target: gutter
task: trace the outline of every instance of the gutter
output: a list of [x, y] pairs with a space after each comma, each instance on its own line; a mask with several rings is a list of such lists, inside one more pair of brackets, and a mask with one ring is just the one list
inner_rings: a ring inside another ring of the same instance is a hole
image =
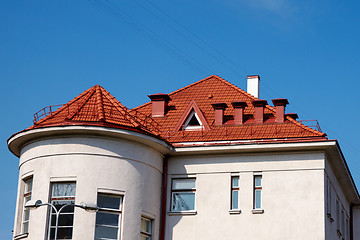
[[163, 160], [163, 166], [162, 185], [162, 189], [161, 208], [160, 227], [160, 240], [165, 240], [165, 236], [166, 218], [166, 213], [167, 193], [167, 185], [168, 173], [167, 175], [168, 169], [168, 155], [166, 155]]

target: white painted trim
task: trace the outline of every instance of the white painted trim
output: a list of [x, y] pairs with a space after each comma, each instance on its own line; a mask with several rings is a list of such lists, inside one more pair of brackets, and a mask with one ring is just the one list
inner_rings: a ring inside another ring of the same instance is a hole
[[14, 135], [8, 139], [8, 146], [10, 151], [15, 155], [19, 157], [22, 148], [28, 144], [34, 141], [45, 138], [57, 138], [61, 136], [69, 136], [74, 135], [79, 136], [79, 134], [86, 135], [92, 135], [108, 137], [112, 138], [116, 138], [125, 139], [140, 143], [151, 147], [157, 150], [163, 154], [167, 153], [173, 149], [171, 145], [160, 139], [141, 133], [136, 132], [130, 130], [106, 127], [98, 126], [56, 126], [52, 127], [46, 127], [22, 131]]
[[174, 215], [196, 215], [197, 213], [198, 212], [194, 210], [190, 210], [188, 211], [169, 211], [168, 214], [169, 216]]
[[[240, 150], [249, 151], [256, 151], [263, 150], [270, 151], [268, 150], [277, 151], [298, 150], [296, 149], [304, 150], [305, 147], [309, 149], [314, 148], [322, 148], [324, 149], [328, 147], [336, 146], [336, 142], [334, 141], [307, 142], [293, 143], [261, 143], [255, 144], [248, 141], [246, 143], [250, 144], [240, 144], [246, 142], [242, 141], [222, 141], [220, 142], [202, 142], [176, 143], [179, 144], [183, 144], [185, 147], [175, 147], [174, 150], [177, 153], [191, 153], [195, 152], [199, 153], [204, 152], [212, 152], [216, 151], [219, 152], [232, 150], [236, 151]], [[220, 144], [216, 146], [209, 144]]]

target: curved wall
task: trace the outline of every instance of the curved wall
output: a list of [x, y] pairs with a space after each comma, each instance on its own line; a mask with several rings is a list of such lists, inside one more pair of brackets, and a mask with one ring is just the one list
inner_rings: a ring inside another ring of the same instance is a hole
[[[93, 136], [74, 137], [69, 136], [35, 141], [22, 148], [20, 160], [20, 180], [29, 176], [33, 176], [33, 182], [32, 199], [40, 199], [44, 202], [49, 202], [50, 186], [51, 182], [66, 181], [76, 181], [76, 203], [85, 202], [96, 203], [98, 192], [123, 195], [123, 207], [121, 225], [121, 240], [139, 239], [141, 215], [153, 218], [153, 225], [154, 239], [158, 239], [160, 210], [161, 182], [163, 157], [160, 152], [140, 143], [123, 139], [118, 139]], [[94, 239], [95, 225], [95, 214], [86, 212], [81, 209], [76, 209], [74, 218], [73, 239], [82, 240]], [[45, 239], [45, 235], [47, 211], [46, 207], [41, 207], [35, 210], [31, 210], [28, 239], [34, 240]], [[15, 222], [14, 235], [20, 234], [22, 209], [23, 183], [19, 181], [17, 212]]]

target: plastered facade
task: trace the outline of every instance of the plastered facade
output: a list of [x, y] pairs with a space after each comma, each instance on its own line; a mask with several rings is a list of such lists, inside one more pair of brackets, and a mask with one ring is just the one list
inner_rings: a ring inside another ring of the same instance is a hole
[[[38, 199], [48, 203], [51, 182], [76, 181], [76, 192], [75, 203], [88, 202], [96, 203], [98, 192], [114, 194], [123, 196], [123, 201], [121, 229], [121, 239], [137, 239], [139, 236], [141, 215], [153, 219], [154, 230], [154, 237], [158, 239], [159, 231], [159, 224], [162, 166], [163, 156], [158, 152], [142, 144], [126, 140], [94, 137], [67, 137], [37, 141], [30, 144], [23, 148], [20, 159], [20, 173], [17, 212], [14, 231], [18, 235], [21, 230], [21, 217], [22, 211], [19, 206], [22, 206], [23, 177], [33, 176], [33, 182], [32, 199]], [[94, 239], [95, 221], [95, 214], [76, 208], [75, 213], [73, 233], [73, 239]], [[35, 210], [31, 210], [29, 232], [27, 239], [32, 240], [45, 239], [47, 226], [47, 207], [41, 207]]]

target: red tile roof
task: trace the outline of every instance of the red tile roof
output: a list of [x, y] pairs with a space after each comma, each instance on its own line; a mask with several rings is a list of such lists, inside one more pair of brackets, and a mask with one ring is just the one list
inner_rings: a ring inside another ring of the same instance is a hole
[[[290, 117], [285, 117], [284, 123], [275, 123], [275, 108], [268, 105], [264, 107], [264, 123], [254, 124], [254, 108], [253, 101], [257, 99], [241, 89], [217, 76], [211, 76], [169, 94], [170, 100], [168, 104], [168, 111], [164, 117], [152, 117], [152, 108], [151, 101], [131, 110], [126, 108], [101, 86], [97, 85], [87, 90], [51, 114], [36, 122], [29, 129], [51, 126], [76, 125], [88, 125], [130, 129], [159, 137], [172, 143], [221, 141], [287, 139], [294, 141], [314, 139], [326, 140], [326, 134], [309, 128]], [[197, 111], [201, 111], [201, 121], [206, 121], [207, 128], [200, 130], [182, 130], [180, 121], [187, 119], [184, 113], [189, 111], [189, 106], [195, 106]], [[245, 101], [247, 105], [244, 110], [244, 123], [240, 125], [233, 125], [234, 110], [231, 102]], [[212, 103], [226, 103], [229, 107], [225, 109], [224, 114], [225, 124], [220, 126], [214, 126], [214, 111]]]
[[[169, 94], [170, 100], [168, 104], [168, 111], [164, 117], [154, 117], [161, 127], [161, 135], [171, 143], [188, 142], [243, 140], [275, 139], [302, 138], [320, 138], [325, 139], [326, 134], [312, 129], [300, 123], [289, 117], [286, 117], [284, 123], [275, 123], [275, 108], [266, 104], [264, 111], [264, 123], [255, 125], [253, 116], [255, 111], [253, 101], [257, 99], [248, 93], [221, 78], [217, 76], [213, 75]], [[211, 129], [209, 130], [179, 131], [175, 128], [180, 118], [184, 118], [183, 115], [189, 105], [193, 100], [202, 112], [208, 123]], [[244, 124], [240, 125], [233, 125], [234, 110], [231, 106], [225, 109], [224, 114], [225, 124], [221, 126], [214, 126], [214, 110], [211, 104], [218, 103], [225, 103], [230, 106], [232, 102], [237, 102], [240, 101], [246, 102], [247, 106], [244, 110]], [[131, 110], [140, 112], [151, 117], [151, 101]]]
[[46, 117], [34, 123], [34, 125], [28, 129], [50, 126], [65, 125], [98, 125], [119, 128], [125, 128], [144, 132], [149, 134], [158, 135], [159, 133], [159, 127], [154, 120], [138, 112], [134, 111], [131, 112], [102, 87], [98, 85], [95, 85], [81, 94]]

